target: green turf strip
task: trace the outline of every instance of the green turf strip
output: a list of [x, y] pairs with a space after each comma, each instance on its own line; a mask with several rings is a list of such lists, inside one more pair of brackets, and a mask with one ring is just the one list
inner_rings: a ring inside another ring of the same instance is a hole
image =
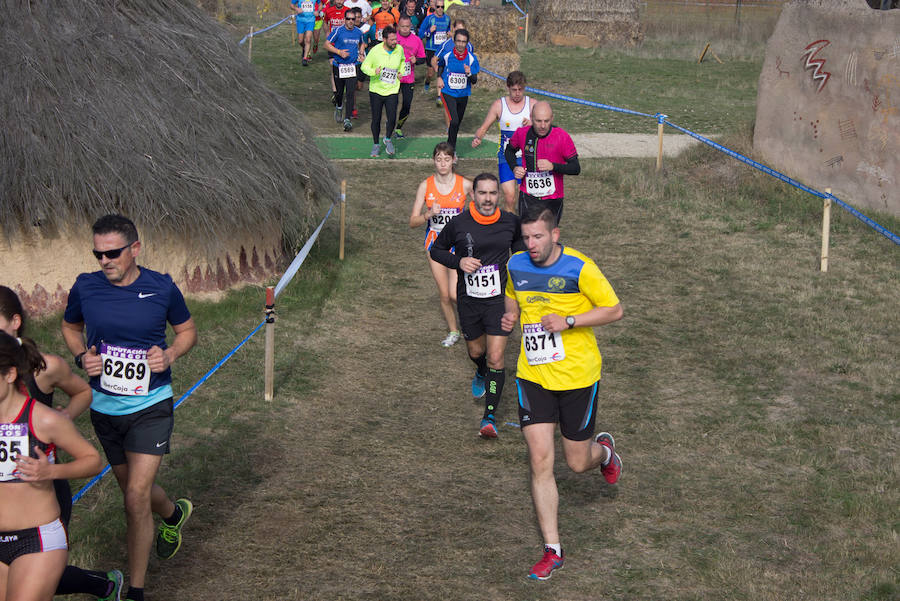
[[[345, 135], [343, 136], [317, 136], [315, 141], [321, 151], [328, 157], [332, 159], [362, 159], [369, 158], [373, 143], [370, 136]], [[432, 157], [432, 153], [436, 144], [447, 139], [439, 137], [398, 138], [394, 140], [397, 158], [412, 158], [427, 159]], [[459, 145], [458, 156], [464, 158], [489, 158], [496, 157], [497, 147], [496, 142], [485, 140], [476, 150], [471, 147], [471, 137], [459, 136]], [[380, 158], [387, 158], [382, 142]]]

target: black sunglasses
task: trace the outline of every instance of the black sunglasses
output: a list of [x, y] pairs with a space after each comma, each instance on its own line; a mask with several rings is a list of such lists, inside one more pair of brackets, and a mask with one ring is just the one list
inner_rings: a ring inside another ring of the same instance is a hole
[[108, 250], [104, 251], [92, 250], [93, 254], [97, 260], [101, 260], [105, 256], [109, 259], [115, 259], [119, 257], [123, 251], [133, 245], [135, 243], [129, 243], [127, 245], [117, 249]]

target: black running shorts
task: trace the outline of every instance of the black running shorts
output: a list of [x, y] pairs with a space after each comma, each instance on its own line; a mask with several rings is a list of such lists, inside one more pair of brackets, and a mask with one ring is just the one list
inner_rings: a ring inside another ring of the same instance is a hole
[[563, 391], [548, 390], [533, 382], [517, 378], [520, 426], [524, 428], [535, 423], [559, 423], [562, 435], [569, 440], [578, 441], [587, 440], [593, 435], [597, 405], [597, 391], [599, 382], [589, 387]]
[[173, 401], [171, 397], [137, 412], [126, 415], [108, 415], [91, 410], [91, 420], [98, 438], [103, 448], [110, 465], [120, 465], [126, 463], [125, 451], [153, 455], [161, 455], [169, 453], [170, 439], [174, 425]]
[[501, 327], [501, 320], [505, 310], [504, 295], [499, 295], [497, 299], [488, 301], [472, 299], [466, 295], [457, 299], [460, 328], [466, 341], [475, 340], [485, 334], [493, 336], [509, 336], [510, 332], [504, 331]]

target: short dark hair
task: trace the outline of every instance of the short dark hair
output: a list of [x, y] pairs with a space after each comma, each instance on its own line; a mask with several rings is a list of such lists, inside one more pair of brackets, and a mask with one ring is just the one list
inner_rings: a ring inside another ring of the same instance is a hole
[[511, 87], [515, 86], [520, 85], [524, 87], [526, 84], [526, 79], [525, 74], [521, 71], [516, 70], [509, 73], [506, 79], [506, 83], [507, 87]]
[[405, 14], [401, 14], [398, 20], [398, 22], [399, 24], [399, 21], [404, 20], [411, 21], [411, 20], [410, 16], [404, 13]]
[[455, 31], [453, 37], [454, 41], [456, 40], [457, 36], [461, 35], [465, 35], [467, 43], [470, 39], [470, 35], [467, 29], [463, 28]]
[[112, 233], [117, 233], [123, 236], [128, 245], [138, 241], [138, 232], [133, 222], [128, 218], [118, 214], [108, 214], [98, 219], [92, 226], [92, 231], [94, 235], [100, 235]]
[[550, 230], [558, 227], [556, 215], [547, 207], [538, 206], [529, 208], [523, 216], [521, 216], [521, 224], [529, 224], [541, 221], [545, 222]]
[[393, 26], [389, 25], [382, 30], [382, 38], [385, 39], [391, 34], [396, 34], [396, 30]]
[[499, 190], [499, 181], [496, 175], [492, 173], [488, 172], [482, 172], [474, 178], [473, 183], [473, 190], [477, 189], [479, 182], [487, 180], [492, 181], [496, 184]]

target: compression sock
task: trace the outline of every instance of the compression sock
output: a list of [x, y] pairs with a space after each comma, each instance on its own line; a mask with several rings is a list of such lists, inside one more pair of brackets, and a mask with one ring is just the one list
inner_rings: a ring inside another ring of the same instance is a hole
[[486, 354], [482, 354], [482, 355], [476, 358], [470, 355], [470, 359], [475, 363], [477, 373], [482, 377], [486, 377], [487, 373], [487, 367]]
[[129, 587], [128, 592], [125, 598], [129, 601], [144, 601], [144, 588]]
[[170, 517], [163, 520], [167, 525], [173, 526], [177, 525], [182, 516], [182, 511], [179, 505], [176, 504], [174, 511]]
[[67, 565], [64, 570], [56, 589], [56, 595], [63, 595], [85, 593], [101, 598], [109, 596], [110, 592], [110, 582], [106, 573], [81, 569], [75, 566]]
[[485, 409], [483, 419], [489, 419], [494, 420], [495, 413], [500, 401], [505, 381], [505, 369], [496, 370], [490, 367], [487, 375], [486, 386]]

